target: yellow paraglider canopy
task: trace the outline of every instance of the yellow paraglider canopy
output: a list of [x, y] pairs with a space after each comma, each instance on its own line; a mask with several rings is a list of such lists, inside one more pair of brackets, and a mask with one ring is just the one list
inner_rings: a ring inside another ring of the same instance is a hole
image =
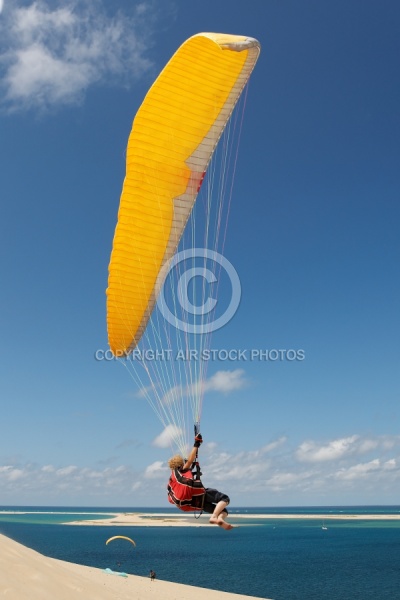
[[126, 540], [130, 542], [135, 546], [136, 546], [136, 543], [130, 538], [126, 536], [113, 536], [106, 541], [106, 545], [110, 544], [108, 543], [110, 542], [117, 539], [122, 539]]
[[243, 36], [212, 33], [201, 33], [190, 38], [179, 48], [151, 87], [135, 117], [127, 148], [126, 171], [110, 262], [107, 295], [107, 321], [109, 345], [115, 356], [126, 356], [134, 349], [144, 332], [163, 281], [157, 279], [161, 270], [174, 255], [198, 193], [212, 154], [258, 58], [260, 46], [257, 40]]

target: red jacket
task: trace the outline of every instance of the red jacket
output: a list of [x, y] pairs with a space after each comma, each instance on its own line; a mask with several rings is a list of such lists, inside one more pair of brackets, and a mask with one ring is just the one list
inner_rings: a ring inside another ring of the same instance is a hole
[[204, 502], [205, 488], [200, 480], [195, 480], [192, 472], [190, 469], [183, 471], [176, 469], [171, 472], [171, 474], [167, 488], [168, 490], [168, 498], [169, 502], [175, 505], [180, 509], [187, 512], [201, 510]]

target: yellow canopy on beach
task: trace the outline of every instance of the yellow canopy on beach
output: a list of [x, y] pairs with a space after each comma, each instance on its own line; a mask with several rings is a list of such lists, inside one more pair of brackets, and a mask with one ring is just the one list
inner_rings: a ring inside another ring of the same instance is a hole
[[173, 257], [198, 193], [213, 152], [237, 101], [256, 63], [260, 50], [258, 41], [250, 37], [212, 33], [200, 33], [190, 38], [179, 48], [151, 87], [135, 117], [127, 148], [126, 170], [110, 262], [107, 295], [107, 323], [109, 344], [114, 356], [126, 356], [134, 349], [143, 334], [156, 301], [158, 292], [163, 282], [162, 269]]

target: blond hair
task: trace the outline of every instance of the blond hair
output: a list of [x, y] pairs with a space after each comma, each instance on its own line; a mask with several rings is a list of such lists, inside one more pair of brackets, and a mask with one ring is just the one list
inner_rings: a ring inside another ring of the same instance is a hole
[[184, 464], [184, 459], [178, 454], [174, 456], [167, 462], [171, 470], [172, 468], [172, 470], [181, 468]]

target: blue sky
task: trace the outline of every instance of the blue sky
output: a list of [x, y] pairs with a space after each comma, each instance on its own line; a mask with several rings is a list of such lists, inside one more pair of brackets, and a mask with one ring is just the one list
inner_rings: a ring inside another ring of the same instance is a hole
[[249, 86], [226, 244], [224, 252], [239, 274], [243, 293], [239, 309], [230, 323], [213, 335], [213, 349], [304, 349], [304, 361], [213, 361], [209, 366], [209, 391], [204, 399], [202, 457], [205, 484], [228, 492], [236, 506], [397, 503], [400, 490], [399, 380], [399, 192], [400, 86], [398, 74], [400, 9], [397, 2], [282, 0], [175, 2], [70, 1], [4, 2], [0, 2], [0, 55], [1, 259], [0, 504], [24, 504], [164, 506], [167, 450], [158, 442], [162, 427], [120, 364], [94, 360], [95, 350], [107, 348], [105, 301], [107, 269], [124, 171], [124, 154], [133, 116], [157, 74], [185, 38], [204, 30], [250, 35], [260, 41], [263, 49]]

